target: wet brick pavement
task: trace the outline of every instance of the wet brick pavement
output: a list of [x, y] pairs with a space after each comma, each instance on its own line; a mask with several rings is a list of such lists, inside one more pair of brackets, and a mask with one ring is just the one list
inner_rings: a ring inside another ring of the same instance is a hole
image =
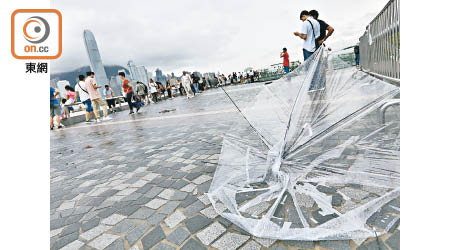
[[[219, 157], [223, 135], [231, 130], [251, 131], [219, 88], [205, 92], [190, 101], [181, 97], [144, 107], [138, 115], [128, 116], [126, 111], [115, 114], [112, 121], [90, 125], [80, 124], [51, 132], [51, 174], [50, 235], [51, 249], [244, 249], [380, 249], [399, 249], [399, 220], [395, 222], [389, 233], [376, 238], [367, 239], [359, 245], [352, 241], [323, 241], [319, 242], [277, 241], [253, 237], [217, 214], [214, 210], [205, 194], [209, 189]], [[261, 84], [227, 87], [231, 95], [244, 98], [257, 92]], [[389, 213], [394, 211], [380, 211], [380, 220], [389, 223]], [[162, 113], [158, 112], [172, 109], [176, 111]], [[391, 206], [399, 208], [399, 202]]]

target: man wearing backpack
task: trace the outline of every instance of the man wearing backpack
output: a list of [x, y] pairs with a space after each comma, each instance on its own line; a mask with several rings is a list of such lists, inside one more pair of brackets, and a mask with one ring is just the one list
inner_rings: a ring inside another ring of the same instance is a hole
[[320, 26], [319, 22], [312, 17], [313, 16], [310, 16], [309, 12], [305, 10], [303, 10], [300, 14], [300, 19], [303, 23], [302, 27], [300, 32], [294, 32], [294, 35], [299, 37], [304, 40], [303, 47], [303, 54], [305, 62], [312, 54], [313, 54], [316, 49], [318, 49], [318, 45], [316, 40], [320, 35]]
[[78, 95], [80, 97], [80, 101], [85, 105], [86, 109], [85, 118], [86, 116], [86, 121], [87, 123], [91, 123], [92, 122], [90, 119], [90, 114], [93, 110], [91, 101], [87, 90], [85, 84], [85, 77], [84, 75], [80, 75], [78, 76], [79, 80], [75, 87], [75, 91], [76, 95], [75, 94], [75, 99], [76, 101]]

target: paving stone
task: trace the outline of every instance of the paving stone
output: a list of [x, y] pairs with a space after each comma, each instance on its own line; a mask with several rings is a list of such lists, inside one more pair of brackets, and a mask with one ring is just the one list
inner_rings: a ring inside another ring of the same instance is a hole
[[62, 230], [61, 234], [60, 232], [60, 237], [70, 234], [74, 233], [75, 232], [79, 232], [79, 231], [81, 227], [81, 223], [79, 222], [68, 226]]
[[198, 201], [198, 199], [193, 196], [189, 194], [188, 194], [186, 198], [184, 199], [180, 205], [184, 208], [185, 208], [190, 205], [196, 201]]
[[167, 200], [159, 199], [160, 198], [155, 198], [145, 205], [146, 206], [152, 209], [157, 209], [163, 205], [167, 203]]
[[185, 178], [190, 181], [192, 181], [201, 175], [201, 173], [191, 173], [187, 174], [184, 178]]
[[145, 196], [149, 198], [152, 198], [156, 197], [159, 193], [163, 191], [164, 189], [160, 187], [153, 187], [152, 189], [145, 194]]
[[332, 196], [332, 206], [336, 207], [341, 205], [342, 203], [343, 198], [342, 197], [340, 194], [336, 194]]
[[151, 215], [155, 213], [155, 210], [145, 207], [141, 207], [134, 213], [130, 216], [127, 218], [136, 219], [146, 219], [151, 216]]
[[233, 223], [228, 220], [222, 217], [221, 216], [218, 220], [218, 222], [219, 222], [227, 228]]
[[400, 231], [397, 231], [389, 237], [385, 242], [391, 249], [395, 250], [400, 249]]
[[227, 233], [212, 244], [212, 247], [214, 247], [220, 250], [236, 249], [245, 243], [250, 237], [248, 236], [238, 234], [229, 232]]
[[75, 233], [70, 234], [60, 238], [57, 240], [55, 242], [52, 247], [52, 249], [59, 249], [78, 239], [79, 235], [76, 231]]
[[334, 240], [330, 240], [328, 241], [319, 241], [319, 245], [322, 247], [335, 250], [350, 250], [350, 241], [348, 240], [338, 240], [332, 241]]
[[66, 245], [62, 248], [60, 249], [63, 250], [77, 250], [81, 248], [85, 243], [79, 240], [76, 240]]
[[181, 250], [207, 250], [206, 248], [197, 241], [191, 238], [192, 239], [189, 239], [184, 246], [179, 249]]
[[110, 230], [117, 233], [122, 233], [124, 234], [128, 232], [137, 226], [139, 224], [134, 221], [127, 219], [125, 219], [116, 225]]
[[382, 240], [375, 238], [375, 240], [373, 240], [370, 242], [366, 244], [360, 246], [355, 250], [389, 250], [387, 246], [384, 244]]
[[174, 190], [170, 189], [165, 189], [165, 190], [161, 192], [158, 196], [164, 199], [169, 200], [171, 199], [175, 192]]
[[268, 248], [274, 243], [275, 243], [276, 240], [271, 239], [267, 239], [263, 238], [253, 237], [254, 240], [263, 246], [267, 248]]
[[270, 250], [288, 250], [288, 248], [278, 245], [275, 245], [271, 247]]
[[152, 249], [157, 250], [175, 250], [176, 248], [165, 243], [162, 242], [160, 243]]
[[167, 240], [179, 246], [180, 245], [190, 236], [190, 233], [180, 226], [176, 229], [170, 234], [168, 235]]
[[181, 179], [177, 180], [174, 184], [172, 184], [171, 188], [174, 188], [179, 190], [189, 184], [189, 182], [183, 179]]
[[195, 202], [189, 206], [184, 210], [184, 214], [189, 217], [192, 216], [202, 210], [205, 206], [201, 201], [197, 201]]
[[112, 214], [112, 215], [107, 218], [106, 218], [102, 220], [102, 224], [109, 225], [115, 225], [119, 222], [126, 218], [127, 217], [119, 214]]
[[295, 194], [297, 202], [298, 202], [299, 206], [308, 208], [312, 208], [314, 206], [315, 202], [313, 198], [308, 195], [296, 192]]
[[212, 203], [211, 202], [206, 194], [204, 194], [198, 197], [198, 198], [204, 205], [208, 205]]
[[209, 245], [210, 244], [222, 234], [227, 230], [220, 224], [221, 223], [215, 222], [203, 230], [198, 233], [197, 232], [197, 236], [201, 242], [205, 245]]
[[176, 201], [170, 201], [164, 205], [159, 209], [159, 213], [164, 214], [169, 214], [173, 212], [179, 205], [182, 202]]
[[212, 177], [208, 175], [202, 175], [198, 177], [192, 181], [195, 184], [199, 185], [208, 181], [212, 179]]
[[345, 213], [354, 209], [358, 207], [358, 204], [350, 200], [346, 200], [342, 206], [341, 207], [341, 212], [344, 213]]
[[189, 192], [189, 193], [193, 191], [194, 191], [194, 190], [197, 186], [193, 184], [189, 184], [185, 186], [180, 190], [184, 192]]
[[235, 231], [241, 233], [239, 234], [250, 236], [250, 234], [238, 226], [234, 224], [233, 225], [231, 228]]
[[88, 241], [89, 241], [112, 228], [111, 227], [111, 226], [104, 225], [100, 225], [98, 226], [93, 228], [81, 234], [80, 237]]
[[116, 213], [118, 213], [122, 215], [129, 216], [137, 211], [140, 207], [139, 205], [130, 205], [132, 206], [128, 206], [123, 208]]
[[[179, 179], [183, 178], [186, 174], [185, 172], [178, 171], [174, 173], [171, 177], [173, 179]], [[173, 185], [172, 186], [173, 188]]]
[[114, 208], [106, 208], [102, 210], [97, 214], [98, 217], [103, 218], [103, 219], [108, 217], [112, 215], [116, 212], [116, 209]]
[[103, 234], [89, 243], [87, 244], [90, 246], [97, 249], [103, 249], [105, 248], [119, 238], [120, 238], [120, 236], [111, 234]]
[[173, 200], [183, 201], [186, 197], [187, 197], [188, 193], [180, 191], [175, 191], [174, 195], [170, 198]]
[[147, 219], [147, 221], [150, 225], [154, 226], [159, 225], [159, 223], [167, 216], [165, 215], [156, 213], [154, 214]]
[[125, 235], [126, 240], [128, 241], [129, 245], [133, 245], [144, 233], [150, 229], [148, 226], [144, 225], [140, 225]]
[[208, 225], [212, 223], [212, 220], [208, 219], [203, 216], [199, 215], [198, 215], [191, 218], [185, 220], [184, 222], [191, 234], [195, 233], [204, 228]]
[[175, 180], [169, 179], [167, 179], [162, 182], [157, 185], [161, 187], [164, 188], [168, 188], [175, 183]]
[[92, 219], [83, 223], [82, 226], [82, 231], [85, 232], [94, 227], [95, 227], [100, 223], [100, 219], [99, 218], [95, 218], [93, 219]]
[[314, 242], [310, 241], [304, 241], [288, 240], [284, 240], [280, 242], [283, 243], [289, 246], [291, 246], [303, 248], [310, 248], [314, 249], [315, 245]]
[[141, 240], [144, 250], [147, 250], [151, 248], [165, 238], [165, 235], [161, 227], [159, 226], [158, 226], [143, 237]]
[[339, 191], [344, 194], [346, 196], [355, 200], [359, 201], [363, 199], [369, 195], [369, 193], [365, 191], [353, 188], [347, 187], [344, 188]]
[[316, 186], [316, 189], [321, 192], [324, 193], [328, 194], [332, 194], [336, 193], [336, 188], [332, 187], [325, 186], [321, 185], [317, 185], [319, 186]]
[[207, 218], [212, 219], [213, 219], [219, 215], [215, 210], [213, 207], [214, 206], [210, 206], [200, 211], [200, 213], [201, 213], [207, 217]]
[[106, 246], [105, 250], [122, 250], [126, 249], [124, 247], [124, 243], [122, 239], [120, 238], [119, 238], [116, 240], [111, 244], [107, 247]]
[[173, 228], [175, 227], [186, 218], [183, 213], [178, 210], [176, 211], [165, 219], [164, 221], [169, 228]]
[[241, 250], [260, 250], [261, 248], [261, 246], [254, 241], [253, 240], [249, 242], [246, 245], [241, 248]]

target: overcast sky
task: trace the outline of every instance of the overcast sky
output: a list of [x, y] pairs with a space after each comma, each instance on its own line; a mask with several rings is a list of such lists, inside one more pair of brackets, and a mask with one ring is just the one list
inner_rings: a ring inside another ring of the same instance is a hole
[[363, 33], [366, 26], [384, 6], [389, 0], [372, 0], [368, 1], [352, 0], [279, 0], [168, 0], [164, 1], [142, 0], [52, 0], [52, 7], [61, 11], [63, 18], [63, 52], [60, 58], [52, 61], [51, 66], [52, 73], [68, 71], [89, 64], [82, 37], [83, 29], [89, 29], [94, 33], [104, 65], [116, 64], [124, 66], [131, 59], [138, 65], [145, 65], [149, 71], [153, 71], [158, 67], [166, 74], [172, 72], [178, 75], [184, 70], [192, 71], [229, 73], [233, 71], [242, 71], [247, 67], [261, 68], [283, 61], [278, 57], [283, 47], [287, 47], [291, 60], [302, 60], [302, 40], [293, 35], [293, 31], [299, 31], [302, 23], [299, 19], [300, 10], [319, 10], [320, 18], [336, 29], [334, 33], [325, 44], [335, 50], [355, 44]]

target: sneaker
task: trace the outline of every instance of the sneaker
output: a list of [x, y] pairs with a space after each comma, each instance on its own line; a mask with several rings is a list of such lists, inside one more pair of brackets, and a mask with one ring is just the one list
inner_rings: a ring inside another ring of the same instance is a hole
[[93, 121], [91, 120], [88, 120], [84, 122], [88, 123], [93, 123]]
[[102, 121], [100, 119], [96, 119], [96, 122], [99, 123]]
[[128, 114], [131, 115], [135, 113], [132, 111]]
[[63, 128], [63, 126], [61, 125], [59, 125], [58, 128], [59, 129]]
[[107, 121], [113, 119], [111, 117], [107, 116], [108, 117], [104, 117], [103, 116], [102, 121]]

